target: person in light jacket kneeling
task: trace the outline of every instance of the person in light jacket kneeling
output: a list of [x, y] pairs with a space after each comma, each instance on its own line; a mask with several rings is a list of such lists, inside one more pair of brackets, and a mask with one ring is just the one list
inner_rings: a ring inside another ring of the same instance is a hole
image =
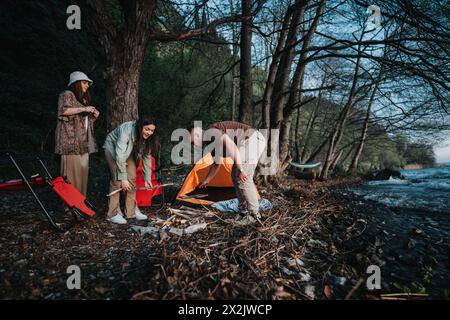
[[[146, 220], [147, 216], [143, 214], [136, 205], [136, 171], [137, 165], [142, 159], [143, 169], [143, 176], [146, 188], [151, 188], [151, 165], [150, 154], [156, 154], [159, 143], [158, 138], [155, 133], [156, 127], [155, 121], [150, 116], [142, 116], [136, 121], [125, 122], [108, 134], [103, 147], [105, 151], [105, 157], [109, 167], [111, 174], [110, 186], [109, 191], [111, 193], [119, 189], [126, 191], [125, 210], [125, 218], [135, 218], [139, 220]], [[123, 224], [127, 223], [120, 208], [120, 196], [121, 192], [117, 192], [109, 197], [109, 206], [107, 216], [107, 220], [114, 223]]]

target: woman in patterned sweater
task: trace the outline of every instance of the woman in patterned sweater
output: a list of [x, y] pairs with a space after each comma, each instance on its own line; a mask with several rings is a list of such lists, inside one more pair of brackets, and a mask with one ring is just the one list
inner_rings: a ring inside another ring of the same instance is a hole
[[59, 95], [57, 117], [57, 124], [55, 136], [55, 153], [61, 155], [61, 175], [66, 177], [68, 181], [76, 187], [86, 197], [87, 189], [89, 162], [89, 154], [97, 151], [97, 147], [94, 132], [94, 122], [99, 116], [99, 112], [95, 107], [91, 105], [89, 89], [93, 82], [86, 74], [77, 71], [70, 74], [70, 79], [68, 84], [69, 90], [65, 90]]

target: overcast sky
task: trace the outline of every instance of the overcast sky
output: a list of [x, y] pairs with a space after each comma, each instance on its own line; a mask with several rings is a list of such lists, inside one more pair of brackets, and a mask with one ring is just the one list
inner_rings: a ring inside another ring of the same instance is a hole
[[436, 159], [438, 163], [446, 162], [450, 162], [450, 135], [445, 142], [441, 145], [436, 147], [435, 148]]

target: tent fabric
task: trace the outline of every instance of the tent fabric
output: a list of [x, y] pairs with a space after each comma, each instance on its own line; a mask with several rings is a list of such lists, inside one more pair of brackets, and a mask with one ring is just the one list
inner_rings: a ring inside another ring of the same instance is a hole
[[[186, 177], [183, 185], [177, 195], [177, 200], [189, 202], [195, 204], [211, 205], [219, 200], [217, 199], [194, 198], [194, 196], [206, 194], [210, 195], [212, 194], [216, 195], [219, 193], [232, 193], [232, 198], [236, 197], [231, 176], [232, 167], [233, 163], [231, 159], [225, 158], [219, 168], [217, 174], [213, 178], [205, 189], [198, 189], [197, 187], [202, 180], [206, 177], [214, 160], [210, 153], [206, 155], [195, 164], [193, 168]], [[222, 189], [220, 190], [214, 189], [218, 187]]]
[[[137, 206], [142, 207], [152, 206], [152, 198], [155, 196], [162, 195], [162, 188], [155, 188], [157, 189], [145, 190], [136, 190], [136, 202]], [[136, 172], [136, 188], [145, 188], [145, 183], [142, 174], [142, 161], [139, 162]], [[151, 166], [152, 170], [151, 181], [153, 186], [160, 185], [162, 183], [156, 180], [155, 169], [155, 160], [153, 156], [150, 156]]]
[[210, 205], [218, 201], [222, 201], [231, 199], [236, 198], [236, 193], [234, 187], [207, 187], [202, 189], [197, 188], [188, 194], [187, 197], [182, 198], [181, 200], [186, 201], [196, 204], [195, 200], [202, 200], [200, 204], [205, 204]]
[[211, 205], [217, 202], [236, 198], [236, 195], [231, 175], [233, 162], [230, 158], [224, 158], [220, 165], [217, 173], [210, 182], [206, 188], [202, 189], [197, 188], [199, 184], [207, 175], [214, 160], [210, 153], [206, 155], [195, 164], [192, 170], [188, 173], [182, 186], [176, 197], [177, 200], [201, 205]]

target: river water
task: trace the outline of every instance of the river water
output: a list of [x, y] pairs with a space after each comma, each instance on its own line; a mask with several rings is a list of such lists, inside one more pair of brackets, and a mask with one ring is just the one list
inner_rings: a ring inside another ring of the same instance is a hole
[[450, 165], [447, 167], [416, 170], [404, 170], [400, 172], [406, 179], [393, 179], [392, 176], [389, 180], [371, 181], [353, 191], [358, 195], [363, 196], [366, 200], [370, 200], [395, 208], [414, 209], [414, 211], [423, 211], [424, 215], [427, 212], [438, 212], [450, 214]]
[[[450, 166], [446, 167], [416, 170], [404, 170], [400, 172], [406, 179], [392, 179], [381, 181], [370, 181], [360, 186], [350, 188], [351, 192], [377, 205], [373, 211], [367, 205], [367, 214], [378, 221], [377, 230], [385, 235], [383, 239], [383, 249], [379, 256], [386, 262], [383, 273], [388, 276], [391, 283], [398, 283], [410, 287], [415, 283], [426, 288], [426, 292], [434, 296], [445, 297], [450, 287]], [[400, 292], [405, 289], [391, 288]]]

